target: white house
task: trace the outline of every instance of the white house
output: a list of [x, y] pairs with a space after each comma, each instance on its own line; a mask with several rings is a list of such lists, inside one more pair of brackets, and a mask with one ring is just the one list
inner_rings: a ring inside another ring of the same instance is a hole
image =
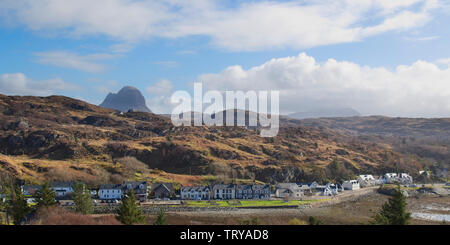
[[332, 195], [338, 195], [339, 193], [339, 192], [343, 191], [343, 187], [342, 189], [341, 185], [333, 183], [329, 183], [324, 187], [327, 187]]
[[358, 179], [357, 179], [360, 184], [361, 187], [366, 187], [373, 186], [377, 183], [376, 182], [375, 178], [371, 175], [359, 175]]
[[253, 194], [253, 198], [256, 199], [263, 199], [267, 200], [270, 199], [271, 189], [270, 190], [270, 185], [252, 185]]
[[294, 183], [280, 183], [276, 185], [275, 196], [275, 197], [279, 198], [298, 199], [302, 198], [304, 195], [304, 193], [303, 189], [300, 188], [298, 184]]
[[413, 179], [412, 176], [408, 175], [410, 174], [404, 173], [400, 173], [399, 176], [400, 182], [403, 184], [411, 184], [413, 183]]
[[106, 185], [101, 185], [99, 190], [98, 193], [99, 199], [104, 200], [118, 200], [122, 198], [122, 185], [120, 184], [104, 184]]
[[180, 191], [180, 195], [182, 200], [210, 200], [211, 198], [211, 191], [210, 187], [200, 186], [196, 187], [196, 186], [191, 187], [185, 186], [186, 187], [181, 187]]
[[236, 199], [253, 199], [253, 190], [251, 185], [236, 185]]
[[125, 195], [132, 190], [133, 190], [134, 193], [136, 197], [139, 201], [144, 202], [147, 200], [148, 196], [148, 186], [147, 182], [143, 181], [140, 181], [136, 182], [125, 182], [123, 185], [123, 192]]
[[334, 195], [333, 191], [332, 190], [329, 186], [324, 185], [320, 185], [316, 187], [315, 190], [319, 195], [324, 196], [330, 196]]
[[315, 181], [311, 183], [310, 182], [309, 186], [312, 190], [313, 189], [317, 187], [318, 186], [320, 185]]
[[56, 197], [65, 197], [70, 195], [74, 192], [73, 185], [74, 187], [74, 183], [72, 182], [51, 182], [50, 184], [51, 188], [55, 191], [56, 195]]
[[388, 184], [393, 183], [395, 183], [397, 180], [398, 175], [395, 173], [386, 173], [383, 177], [384, 183]]
[[355, 190], [360, 189], [360, 184], [359, 184], [358, 180], [348, 180], [350, 181], [345, 181], [342, 185], [342, 187], [346, 190]]
[[213, 186], [213, 195], [214, 199], [235, 199], [236, 195], [235, 194], [235, 186], [232, 184], [218, 184]]
[[402, 184], [411, 184], [413, 183], [413, 179], [409, 174], [405, 173], [399, 173], [401, 174], [393, 173], [386, 173], [383, 178], [384, 181], [383, 182], [387, 184], [393, 184], [397, 183]]

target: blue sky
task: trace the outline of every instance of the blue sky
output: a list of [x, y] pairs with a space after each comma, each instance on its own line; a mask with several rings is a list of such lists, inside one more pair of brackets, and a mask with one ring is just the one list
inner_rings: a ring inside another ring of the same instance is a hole
[[260, 1], [189, 1], [167, 0], [145, 1], [130, 0], [66, 1], [62, 4], [55, 0], [5, 0], [0, 2], [0, 93], [14, 95], [41, 95], [60, 94], [99, 104], [108, 92], [115, 92], [125, 85], [133, 85], [142, 91], [150, 108], [156, 112], [170, 112], [170, 94], [176, 90], [191, 90], [192, 82], [201, 80], [210, 89], [281, 89], [281, 112], [287, 113], [327, 106], [353, 107], [365, 115], [381, 114], [390, 116], [433, 117], [450, 117], [450, 27], [450, 8], [447, 0], [404, 0], [394, 1], [380, 0]]

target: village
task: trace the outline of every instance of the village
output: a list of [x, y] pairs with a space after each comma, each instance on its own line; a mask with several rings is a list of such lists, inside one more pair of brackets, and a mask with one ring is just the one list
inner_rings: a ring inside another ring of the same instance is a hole
[[[408, 173], [387, 173], [376, 178], [372, 175], [359, 175], [357, 179], [344, 181], [343, 183], [329, 183], [321, 185], [316, 182], [308, 183], [280, 183], [273, 185], [251, 184], [247, 185], [233, 184], [217, 184], [210, 186], [182, 186], [177, 189], [172, 183], [149, 183], [144, 181], [126, 182], [122, 184], [106, 184], [102, 185], [97, 189], [89, 189], [95, 205], [109, 204], [110, 205], [118, 204], [126, 194], [133, 190], [137, 199], [142, 203], [154, 203], [172, 201], [177, 200], [181, 202], [185, 201], [234, 200], [253, 200], [268, 201], [283, 200], [287, 201], [292, 200], [307, 200], [316, 197], [321, 197], [338, 196], [344, 192], [349, 192], [369, 187], [386, 184], [400, 184], [409, 187], [415, 186], [413, 183], [413, 178]], [[62, 206], [68, 206], [73, 205], [72, 198], [75, 182], [50, 182], [50, 186], [56, 194], [56, 198]], [[27, 198], [27, 202], [31, 205], [35, 202], [34, 196], [42, 187], [38, 185], [22, 185], [22, 191]]]

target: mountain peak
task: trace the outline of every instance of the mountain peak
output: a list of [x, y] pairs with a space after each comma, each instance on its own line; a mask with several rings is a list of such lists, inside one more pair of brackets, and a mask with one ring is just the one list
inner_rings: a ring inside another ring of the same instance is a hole
[[124, 86], [118, 93], [129, 91], [136, 91], [140, 92], [139, 91], [136, 87], [132, 86]]
[[101, 107], [119, 110], [125, 112], [130, 110], [134, 110], [144, 112], [151, 112], [151, 110], [146, 106], [146, 102], [144, 97], [140, 91], [136, 88], [132, 86], [125, 86], [117, 94], [113, 93], [109, 93], [105, 99], [100, 105]]

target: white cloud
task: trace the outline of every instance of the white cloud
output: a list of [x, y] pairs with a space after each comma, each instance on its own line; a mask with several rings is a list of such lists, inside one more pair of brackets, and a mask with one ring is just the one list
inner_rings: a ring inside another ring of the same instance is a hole
[[87, 82], [91, 82], [95, 85], [93, 87], [99, 92], [103, 94], [107, 94], [117, 90], [119, 87], [119, 82], [115, 80], [107, 80], [95, 78], [91, 78], [87, 80], [89, 81]]
[[396, 30], [406, 30], [411, 28], [425, 25], [431, 18], [428, 13], [424, 12], [420, 13], [415, 13], [408, 11], [404, 11], [394, 16], [386, 19], [381, 24], [374, 26], [365, 28], [362, 32], [362, 36], [370, 36], [375, 35], [389, 31]]
[[110, 46], [111, 52], [116, 53], [126, 53], [130, 51], [134, 48], [135, 44], [136, 43], [129, 42], [125, 42], [123, 43], [118, 43]]
[[99, 61], [113, 58], [118, 56], [102, 53], [84, 55], [80, 55], [76, 53], [65, 51], [49, 51], [47, 52], [39, 52], [34, 54], [37, 58], [36, 61], [41, 64], [51, 65], [60, 67], [67, 68], [75, 69], [88, 72], [97, 73], [106, 70], [106, 66], [97, 62]]
[[393, 71], [383, 67], [376, 67], [362, 66], [355, 63], [330, 59], [323, 63], [319, 63], [313, 58], [303, 53], [297, 56], [273, 59], [261, 65], [245, 70], [240, 66], [229, 67], [217, 74], [206, 74], [199, 76], [197, 80], [203, 82], [205, 89], [232, 90], [280, 90], [280, 109], [282, 113], [298, 112], [325, 106], [351, 107], [366, 115], [446, 117], [450, 117], [450, 67], [446, 69], [441, 69], [435, 64], [419, 60], [411, 65], [399, 66]]
[[46, 96], [51, 95], [58, 91], [68, 91], [80, 89], [78, 87], [72, 84], [66, 82], [59, 78], [52, 79], [40, 81], [36, 81], [27, 77], [27, 76], [21, 73], [17, 73], [13, 74], [2, 74], [0, 77], [0, 93], [10, 95], [25, 95]]
[[146, 36], [152, 32], [155, 24], [168, 18], [168, 6], [162, 3], [163, 1], [143, 1], [121, 0], [98, 0], [94, 1], [86, 0], [67, 1], [53, 0], [6, 0], [1, 4], [4, 9], [10, 9], [14, 10], [13, 14], [18, 21], [26, 25], [31, 29], [36, 31], [45, 30], [61, 30], [70, 35], [76, 37], [85, 35], [100, 34], [126, 40], [135, 40]]
[[[237, 3], [237, 6], [231, 8], [224, 5], [222, 1], [215, 0], [211, 1], [203, 0], [193, 1], [171, 0], [98, 0], [94, 1], [86, 0], [69, 1], [49, 0], [3, 0], [0, 4], [0, 14], [7, 20], [13, 20], [35, 31], [46, 31], [72, 37], [78, 37], [90, 35], [102, 35], [116, 39], [124, 43], [115, 45], [112, 49], [122, 52], [129, 50], [135, 42], [155, 37], [180, 38], [195, 35], [209, 36], [213, 45], [229, 50], [244, 51], [291, 47], [296, 48], [305, 48], [323, 45], [357, 41], [370, 36], [396, 30], [403, 31], [423, 26], [432, 19], [434, 10], [449, 5], [443, 0], [323, 0], [319, 1], [309, 0], [282, 2], [270, 1]], [[373, 16], [368, 20], [368, 15]]]
[[439, 59], [435, 62], [439, 64], [444, 64], [445, 66], [445, 64], [450, 66], [450, 58], [441, 58], [443, 59]]
[[412, 41], [430, 41], [435, 40], [440, 38], [440, 36], [426, 36], [422, 37], [404, 37], [405, 40]]
[[158, 114], [166, 113], [170, 113], [174, 105], [170, 103], [171, 94], [173, 91], [173, 83], [169, 80], [163, 79], [146, 88], [147, 93], [151, 94], [153, 96], [149, 99], [147, 99], [147, 103], [150, 109], [155, 113], [160, 113]]
[[173, 85], [171, 81], [166, 79], [163, 79], [146, 88], [146, 90], [148, 93], [157, 95], [160, 94], [165, 95], [169, 94], [172, 90], [173, 89]]

